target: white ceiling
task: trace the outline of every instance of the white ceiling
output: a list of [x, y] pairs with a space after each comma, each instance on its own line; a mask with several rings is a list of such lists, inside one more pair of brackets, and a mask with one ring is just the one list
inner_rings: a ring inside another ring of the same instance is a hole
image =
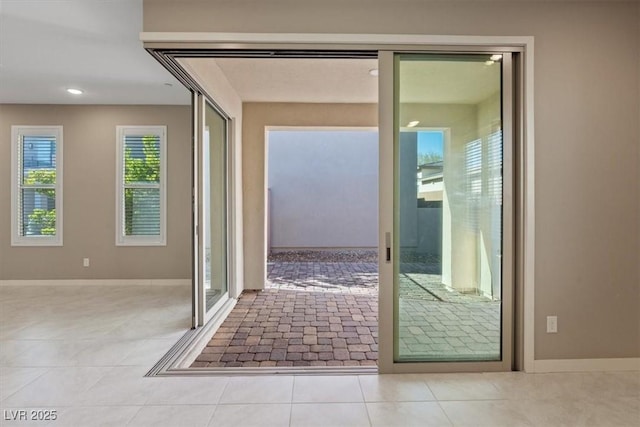
[[[350, 102], [376, 103], [378, 99], [378, 78], [370, 75], [369, 70], [377, 68], [377, 59], [278, 59], [219, 58], [215, 59], [196, 59], [200, 62], [209, 61], [218, 65], [243, 101], [258, 102]], [[481, 57], [475, 62], [466, 61], [426, 60], [402, 61], [400, 68], [400, 103], [430, 103], [475, 104], [498, 92], [500, 87], [500, 73], [498, 64], [488, 65], [484, 63], [485, 59]]]
[[361, 103], [378, 103], [378, 79], [369, 75], [369, 70], [377, 68], [377, 59], [283, 59], [218, 58], [214, 60], [221, 69], [242, 100], [252, 102], [311, 102], [340, 103], [344, 102]]
[[[54, 1], [46, 0], [0, 0], [0, 103], [81, 104], [189, 104], [190, 98], [187, 90], [142, 48], [138, 33], [142, 30], [142, 0], [119, 0], [99, 1], [77, 0]], [[377, 67], [377, 59], [241, 59], [208, 59], [217, 62], [243, 101], [267, 102], [377, 102], [377, 78], [369, 76], [369, 70]], [[494, 86], [489, 68], [481, 63], [465, 67], [454, 67], [449, 64], [415, 62], [402, 67], [401, 102], [475, 102], [488, 96]], [[69, 95], [65, 90], [70, 87], [79, 88], [86, 92], [80, 96]]]
[[[138, 35], [142, 30], [142, 0], [119, 0], [99, 1], [77, 0], [54, 1], [46, 0], [0, 0], [0, 103], [79, 104], [189, 104], [190, 98], [187, 90], [143, 49]], [[281, 60], [219, 59], [220, 65], [244, 101], [298, 102], [377, 102], [377, 80], [368, 75], [368, 70], [376, 67], [376, 60]], [[85, 93], [80, 96], [69, 95], [65, 90], [70, 87], [82, 89]]]
[[[142, 30], [142, 0], [121, 0], [99, 1], [73, 0], [58, 1], [36, 0], [0, 0], [0, 103], [110, 104], [190, 104], [189, 93], [179, 82], [142, 48], [138, 33]], [[71, 86], [85, 90], [82, 96], [69, 95], [65, 90]]]
[[401, 103], [422, 103], [426, 102], [440, 104], [448, 103], [453, 104], [476, 104], [488, 98], [500, 90], [500, 69], [497, 63], [489, 65], [485, 64], [486, 59], [481, 56], [472, 61], [422, 60], [401, 61], [399, 69], [400, 79], [399, 95]]

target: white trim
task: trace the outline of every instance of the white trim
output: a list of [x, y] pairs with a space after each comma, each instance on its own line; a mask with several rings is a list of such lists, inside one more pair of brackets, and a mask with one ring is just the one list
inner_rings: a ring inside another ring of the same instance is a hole
[[[150, 125], [148, 126], [116, 126], [116, 213], [115, 211], [116, 231], [115, 242], [116, 246], [166, 246], [167, 202], [167, 126], [161, 125]], [[124, 185], [123, 168], [124, 144], [124, 137], [131, 134], [147, 134], [158, 135], [160, 139], [160, 234], [157, 236], [125, 236], [122, 228], [123, 220], [122, 216], [123, 210]]]
[[554, 372], [581, 372], [604, 371], [640, 371], [640, 358], [604, 358], [602, 359], [568, 359], [546, 360], [535, 360], [533, 372], [537, 373]]
[[202, 136], [200, 130], [200, 124], [202, 120], [201, 103], [201, 95], [194, 91], [192, 95], [192, 172], [192, 269], [192, 327], [195, 328], [201, 325], [201, 316], [200, 303], [202, 296], [200, 292], [201, 287], [200, 284], [203, 279], [200, 245], [200, 218], [202, 210], [200, 188], [201, 160], [200, 149]]
[[147, 43], [159, 42], [180, 43], [247, 43], [270, 44], [280, 43], [292, 45], [310, 43], [343, 44], [408, 45], [487, 45], [498, 44], [506, 46], [523, 46], [529, 43], [530, 36], [481, 36], [447, 35], [379, 34], [329, 34], [307, 33], [227, 33], [205, 32], [140, 32], [140, 40]]
[[237, 246], [239, 238], [236, 228], [237, 222], [236, 213], [237, 193], [237, 184], [235, 179], [237, 170], [236, 165], [237, 148], [236, 143], [236, 123], [237, 119], [234, 117], [229, 117], [227, 121], [227, 215], [227, 255], [228, 259], [227, 263], [228, 267], [227, 279], [228, 287], [228, 295], [233, 299], [238, 299], [242, 291], [238, 278], [238, 265]]
[[[12, 125], [11, 130], [11, 233], [11, 246], [63, 246], [63, 141], [63, 125], [49, 126], [17, 125]], [[24, 135], [31, 136], [56, 136], [56, 181], [55, 188], [56, 232], [55, 236], [20, 236], [18, 214], [19, 208], [16, 204], [19, 198], [19, 188], [20, 184], [18, 177], [21, 173], [16, 170], [22, 167], [19, 163], [20, 144]]]
[[523, 85], [524, 125], [523, 133], [524, 153], [524, 180], [523, 187], [524, 191], [523, 228], [523, 252], [523, 299], [524, 359], [524, 372], [531, 372], [535, 371], [535, 285], [535, 147], [534, 106], [534, 37], [528, 37], [525, 46], [525, 51], [522, 58], [524, 71]]
[[191, 279], [59, 279], [55, 280], [0, 280], [0, 287], [9, 286], [18, 286], [22, 287], [29, 286], [82, 286], [86, 287], [101, 286], [181, 286], [190, 287], [192, 282]]

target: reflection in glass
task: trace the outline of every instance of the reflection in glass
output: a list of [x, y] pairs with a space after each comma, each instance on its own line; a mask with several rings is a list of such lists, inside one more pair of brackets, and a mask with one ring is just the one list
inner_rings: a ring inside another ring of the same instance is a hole
[[205, 111], [205, 128], [202, 153], [203, 159], [203, 217], [202, 226], [204, 265], [204, 283], [206, 308], [208, 312], [213, 306], [227, 291], [227, 202], [226, 179], [227, 138], [226, 119], [207, 103]]
[[397, 131], [396, 150], [396, 220], [399, 225], [397, 240], [399, 259], [395, 267], [396, 307], [395, 361], [488, 361], [501, 359], [501, 262], [502, 188], [501, 71], [500, 62], [490, 62], [487, 55], [398, 55], [396, 59], [397, 98], [396, 103]]

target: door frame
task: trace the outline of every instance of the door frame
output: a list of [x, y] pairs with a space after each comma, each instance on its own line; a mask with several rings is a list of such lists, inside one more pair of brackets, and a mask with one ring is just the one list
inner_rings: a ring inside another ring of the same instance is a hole
[[[193, 98], [193, 184], [193, 236], [192, 240], [193, 244], [192, 317], [192, 327], [197, 328], [205, 325], [227, 304], [231, 291], [232, 275], [231, 271], [233, 267], [231, 245], [232, 239], [230, 222], [232, 215], [230, 180], [231, 172], [231, 163], [230, 146], [232, 145], [231, 132], [232, 121], [227, 113], [202, 92], [193, 91]], [[225, 211], [226, 245], [225, 249], [227, 290], [215, 304], [208, 311], [206, 307], [206, 293], [204, 289], [205, 263], [203, 249], [204, 211], [208, 207], [204, 207], [204, 175], [203, 148], [206, 123], [205, 114], [208, 105], [225, 120], [225, 152], [226, 178], [224, 183], [226, 204]]]
[[[517, 140], [513, 132], [515, 119], [513, 108], [514, 87], [512, 54], [520, 50], [504, 47], [502, 52], [501, 93], [503, 148], [503, 168], [502, 249], [503, 259], [501, 270], [502, 287], [501, 308], [501, 359], [497, 361], [458, 361], [396, 362], [397, 325], [399, 321], [397, 283], [399, 260], [399, 219], [396, 215], [397, 205], [397, 182], [396, 167], [398, 143], [398, 112], [396, 106], [398, 87], [396, 54], [425, 56], [434, 51], [383, 50], [379, 52], [379, 133], [380, 137], [379, 222], [379, 240], [385, 243], [385, 251], [379, 252], [379, 371], [384, 373], [508, 371], [513, 370], [516, 353], [514, 345], [516, 319], [514, 315], [516, 286], [514, 279], [515, 254], [514, 249], [514, 198], [513, 149]], [[479, 46], [463, 54], [481, 54], [492, 53], [499, 46]]]
[[[521, 83], [514, 94], [515, 106], [514, 136], [518, 141], [514, 150], [515, 177], [514, 200], [515, 216], [514, 227], [516, 256], [514, 274], [516, 285], [516, 309], [522, 309], [514, 320], [516, 332], [515, 368], [531, 372], [535, 370], [534, 330], [535, 262], [535, 151], [534, 118], [534, 36], [478, 36], [432, 35], [347, 34], [230, 33], [143, 32], [140, 36], [146, 50], [189, 87], [190, 77], [178, 63], [176, 58], [195, 56], [204, 57], [224, 53], [228, 55], [247, 55], [276, 57], [290, 55], [300, 55], [301, 51], [325, 52], [328, 57], [349, 56], [349, 52], [376, 51], [388, 51], [421, 52], [430, 51], [471, 52], [479, 50], [499, 52], [509, 48], [521, 53], [516, 73]], [[384, 257], [385, 236], [380, 236], [380, 258]], [[381, 364], [380, 373], [391, 372]], [[386, 148], [379, 146], [381, 153]]]

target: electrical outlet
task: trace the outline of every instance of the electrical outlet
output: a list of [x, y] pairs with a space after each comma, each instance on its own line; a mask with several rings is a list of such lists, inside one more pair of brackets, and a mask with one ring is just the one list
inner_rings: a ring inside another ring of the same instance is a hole
[[90, 265], [90, 259], [88, 258], [83, 258], [83, 267], [89, 267]]
[[557, 333], [558, 331], [558, 321], [557, 316], [547, 316], [547, 333]]

